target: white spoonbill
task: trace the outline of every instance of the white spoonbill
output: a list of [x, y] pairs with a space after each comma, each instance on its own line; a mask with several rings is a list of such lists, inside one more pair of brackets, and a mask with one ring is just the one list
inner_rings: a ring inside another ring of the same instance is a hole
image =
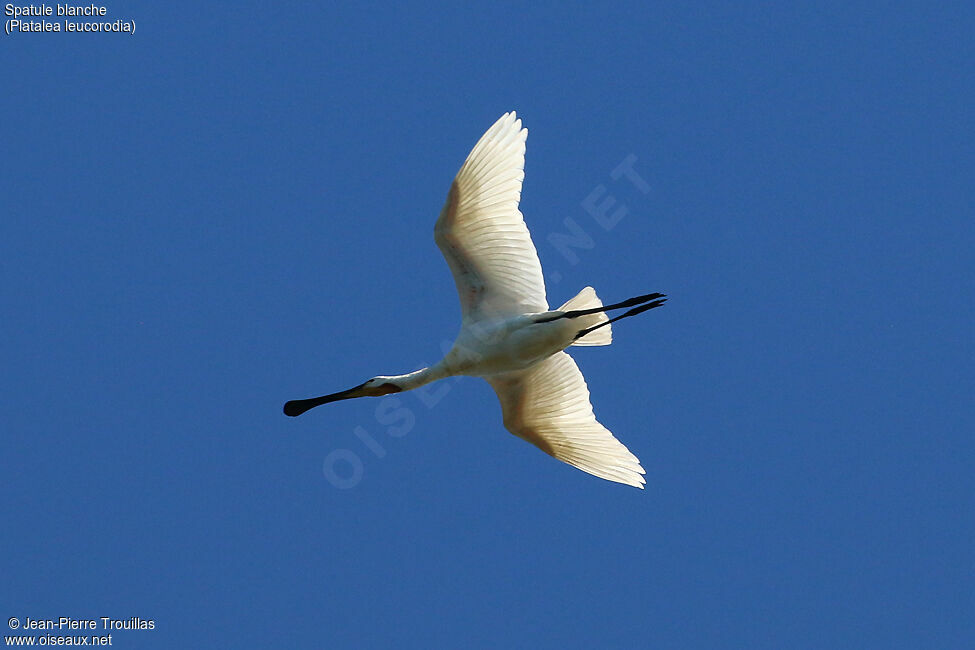
[[[600, 478], [643, 488], [645, 472], [638, 459], [595, 418], [584, 378], [572, 358], [563, 351], [567, 346], [609, 345], [612, 339], [610, 323], [662, 305], [666, 296], [654, 292], [605, 307], [590, 286], [556, 310], [549, 309], [540, 261], [519, 208], [527, 133], [513, 111], [502, 116], [478, 141], [454, 179], [434, 230], [435, 239], [453, 274], [461, 302], [462, 326], [452, 349], [436, 365], [403, 375], [375, 377], [354, 388], [324, 396], [286, 402], [283, 413], [293, 417], [321, 404], [358, 397], [379, 396], [413, 389], [453, 375], [481, 376], [493, 387], [501, 403], [504, 427], [552, 456]], [[609, 320], [606, 310], [630, 308], [623, 314]]]

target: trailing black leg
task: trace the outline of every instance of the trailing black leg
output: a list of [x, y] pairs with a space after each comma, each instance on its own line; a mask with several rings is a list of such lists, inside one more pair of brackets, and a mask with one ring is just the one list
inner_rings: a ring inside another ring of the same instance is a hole
[[[631, 307], [645, 303], [666, 298], [664, 294], [658, 293], [653, 293], [628, 299], [618, 303], [588, 309], [567, 311], [556, 315], [536, 320], [535, 323], [543, 323], [552, 321], [563, 318], [576, 318], [581, 316], [604, 312], [615, 309]], [[664, 300], [660, 300], [660, 305]], [[616, 319], [621, 318], [626, 316], [621, 316]]]
[[574, 340], [577, 340], [582, 337], [599, 328], [622, 319], [640, 314], [650, 309], [661, 306], [666, 302], [666, 297], [661, 294], [650, 294], [659, 297], [651, 302], [635, 307], [620, 315], [591, 327], [582, 330], [575, 335]]

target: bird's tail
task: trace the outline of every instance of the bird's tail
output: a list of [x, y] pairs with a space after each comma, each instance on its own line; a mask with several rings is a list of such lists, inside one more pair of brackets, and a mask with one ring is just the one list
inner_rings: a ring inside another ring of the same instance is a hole
[[[611, 324], [600, 325], [607, 322], [608, 318], [605, 312], [600, 312], [581, 316], [574, 319], [574, 324], [578, 325], [580, 331], [600, 326], [575, 340], [571, 345], [584, 346], [596, 346], [609, 345], [612, 341]], [[574, 311], [601, 308], [603, 304], [592, 287], [587, 286], [574, 297], [560, 307], [557, 311]]]

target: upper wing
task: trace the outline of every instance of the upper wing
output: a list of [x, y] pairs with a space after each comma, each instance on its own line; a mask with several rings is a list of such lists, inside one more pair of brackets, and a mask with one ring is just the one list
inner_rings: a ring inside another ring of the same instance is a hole
[[598, 477], [640, 488], [645, 484], [644, 471], [638, 459], [604, 427], [595, 418], [589, 399], [589, 392], [582, 374], [570, 356], [563, 352], [559, 352], [524, 371], [487, 377], [501, 402], [505, 427], [511, 432], [535, 445], [554, 457]]
[[521, 129], [521, 120], [512, 112], [504, 115], [482, 136], [465, 161], [452, 184], [444, 207], [435, 226], [435, 239], [453, 274], [460, 298], [463, 318], [473, 314], [502, 317], [548, 310], [543, 276], [537, 253], [518, 207], [524, 173], [524, 158], [527, 129]]

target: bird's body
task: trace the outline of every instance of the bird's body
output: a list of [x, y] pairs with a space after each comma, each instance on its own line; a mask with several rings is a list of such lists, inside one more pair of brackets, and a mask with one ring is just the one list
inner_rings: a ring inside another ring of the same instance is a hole
[[[438, 364], [404, 375], [376, 377], [353, 389], [321, 397], [287, 402], [284, 413], [296, 416], [317, 405], [353, 397], [382, 395], [412, 389], [451, 375], [481, 376], [495, 389], [501, 403], [505, 428], [549, 454], [598, 477], [643, 488], [644, 471], [636, 457], [594, 418], [584, 378], [565, 349], [572, 345], [608, 345], [612, 340], [610, 322], [662, 305], [665, 299], [662, 294], [650, 294], [605, 307], [590, 286], [556, 310], [549, 310], [540, 262], [519, 208], [527, 133], [513, 112], [503, 115], [479, 140], [456, 176], [435, 227], [435, 238], [453, 274], [461, 302], [462, 326], [453, 347]], [[626, 307], [631, 308], [622, 315], [610, 320], [605, 311]]]
[[555, 320], [545, 323], [536, 323], [536, 314], [526, 314], [504, 319], [476, 322], [471, 326], [462, 328], [454, 344], [442, 362], [452, 375], [463, 375], [485, 377], [502, 373], [523, 370], [572, 344], [572, 338], [578, 330], [571, 323], [564, 320]]

